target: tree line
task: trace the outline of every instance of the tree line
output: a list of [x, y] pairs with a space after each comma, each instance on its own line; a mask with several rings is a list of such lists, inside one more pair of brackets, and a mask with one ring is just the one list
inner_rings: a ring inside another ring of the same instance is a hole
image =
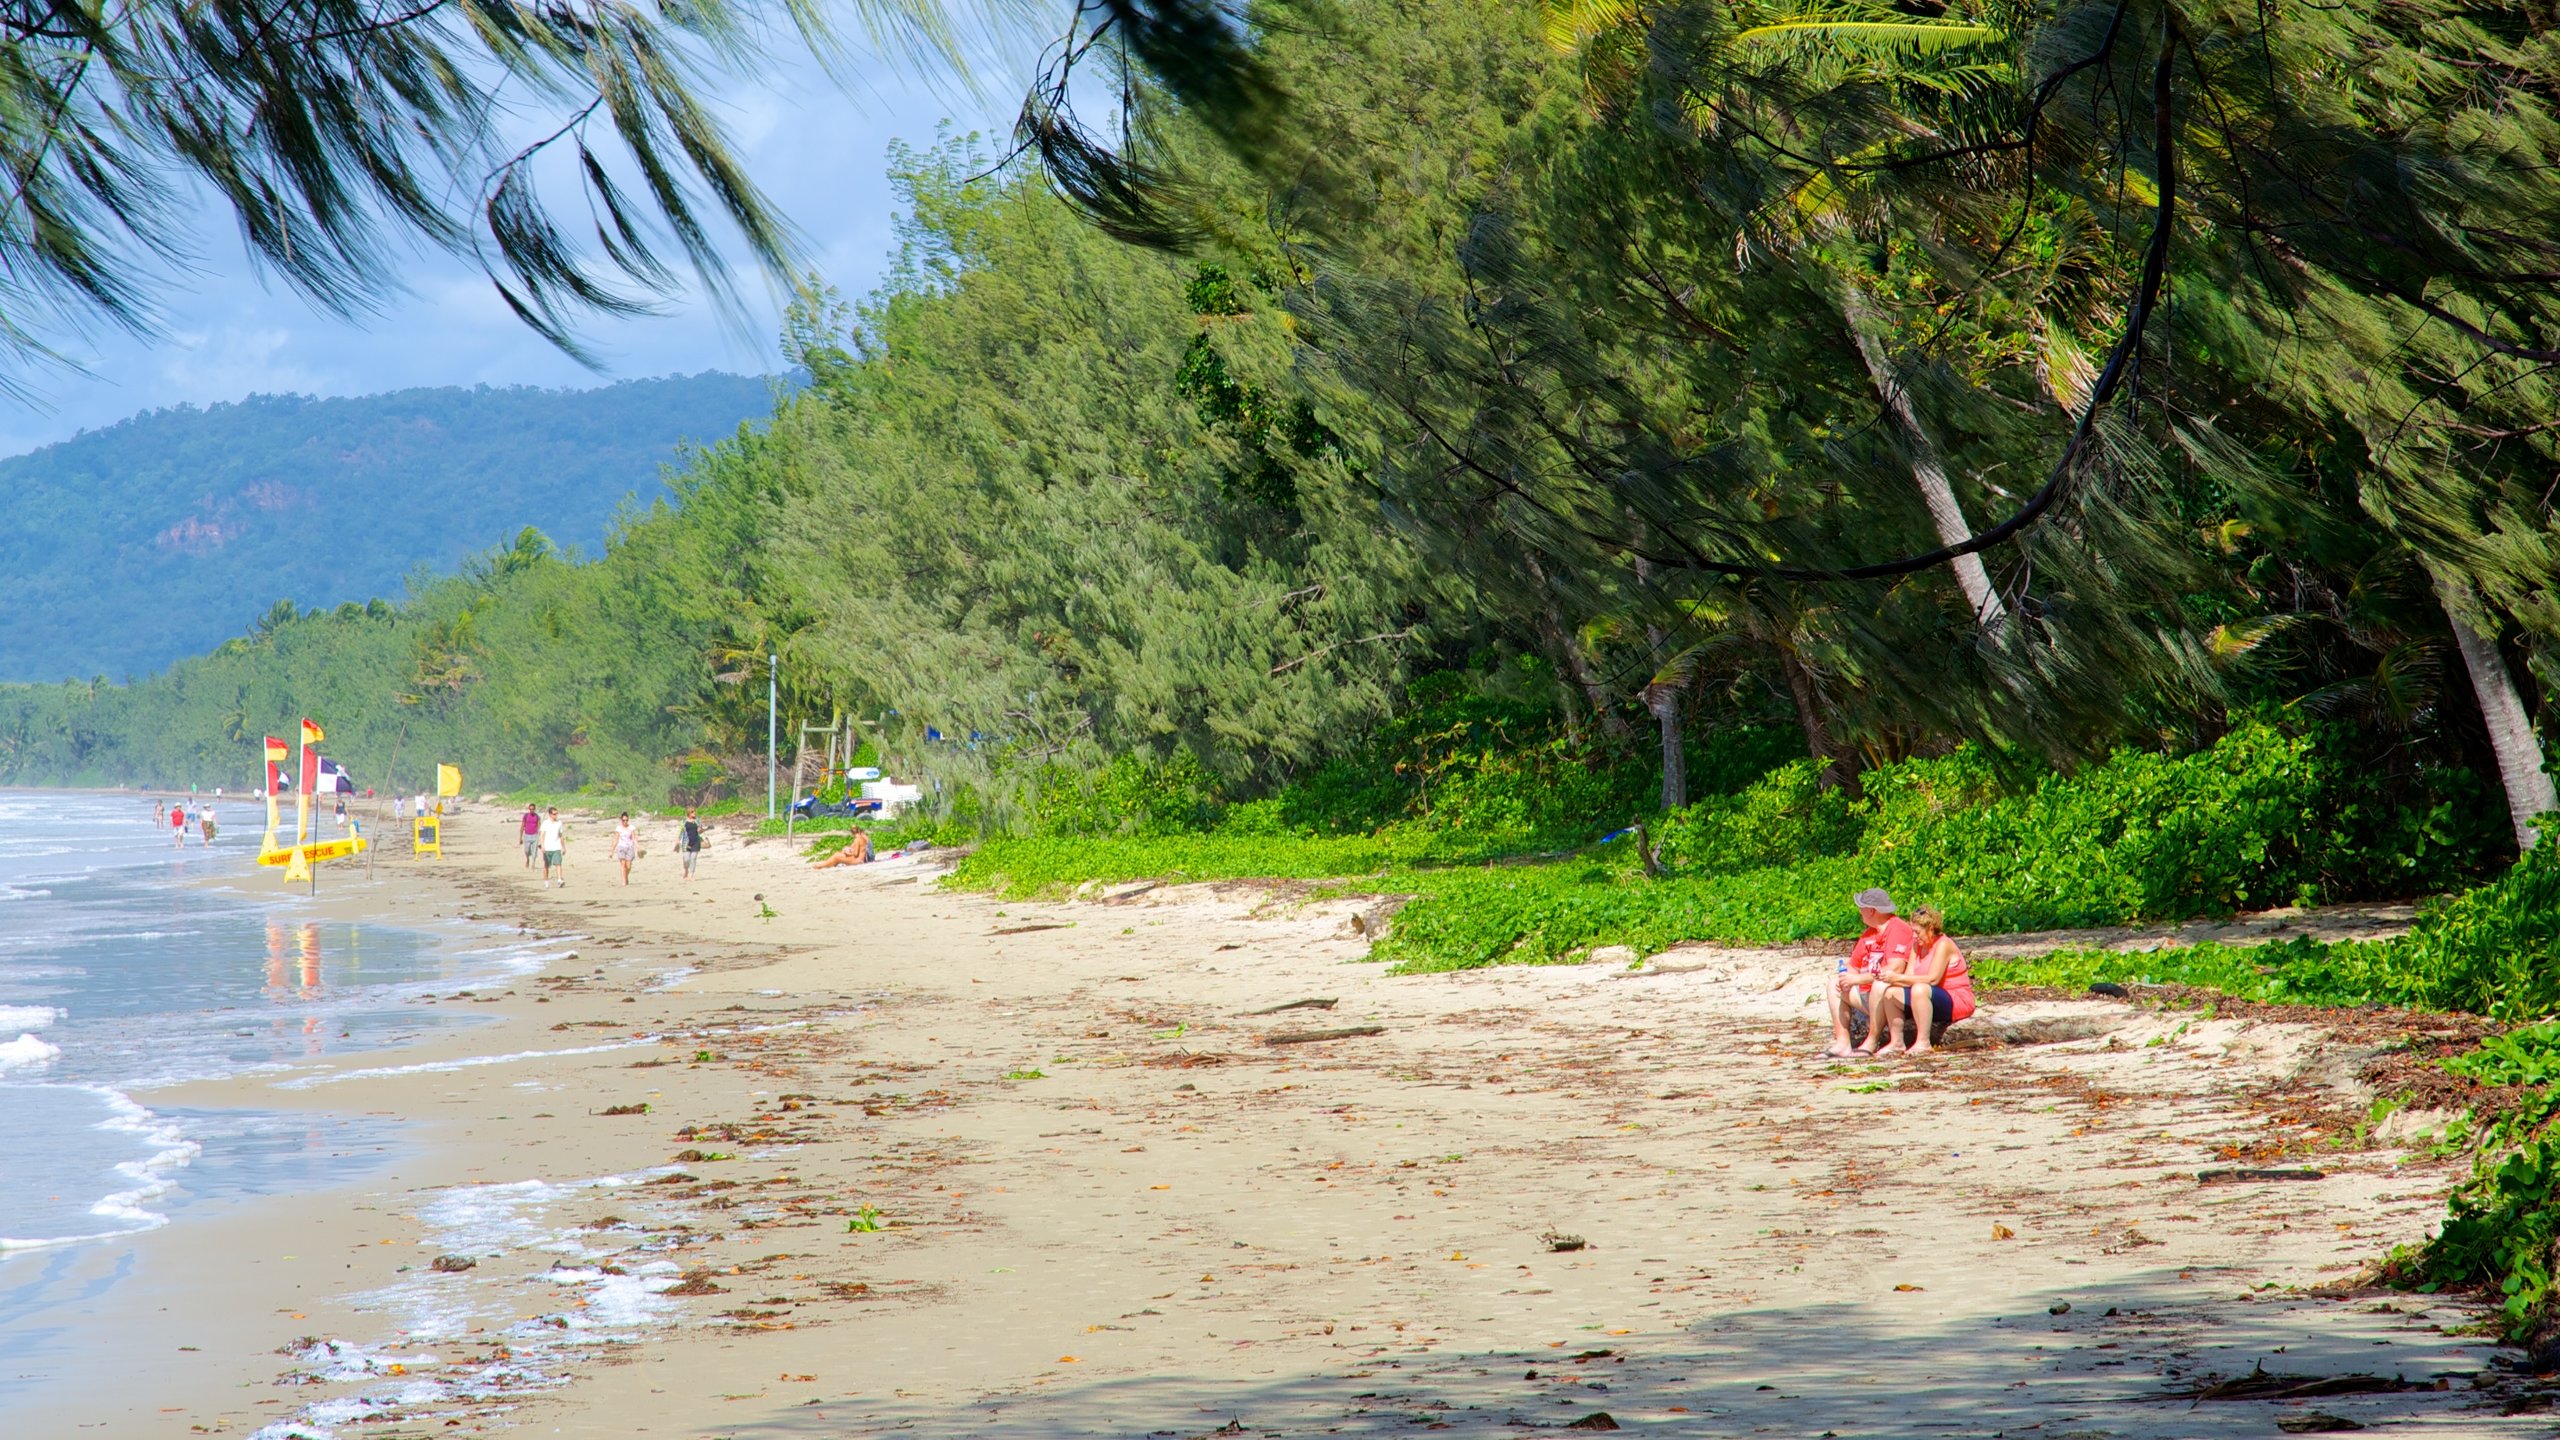
[[[845, 716], [990, 824], [1013, 823], [1044, 780], [1131, 754], [1178, 758], [1238, 798], [1310, 772], [1404, 711], [1426, 673], [1539, 706], [1593, 755], [1653, 757], [1662, 807], [1681, 808], [1698, 732], [1776, 718], [1795, 728], [1827, 788], [1854, 791], [1871, 768], [1968, 742], [2065, 767], [2121, 747], [2192, 749], [2250, 716], [2345, 722], [2375, 774], [2494, 776], [2521, 844], [2554, 801], [2543, 745], [2560, 632], [2551, 363], [2560, 359], [2560, 190], [2548, 15], [2413, 3], [2270, 12], [2236, 4], [1530, 5], [1271, 0], [1232, 27], [1167, 31], [1181, 7], [1094, 8], [1059, 54], [1115, 83], [1039, 94], [1010, 150], [959, 138], [893, 159], [907, 209], [891, 277], [858, 303], [807, 285], [787, 337], [811, 382], [761, 426], [691, 457], [666, 503], [626, 516], [593, 562], [565, 560], [534, 534], [378, 609], [290, 615], [141, 684], [0, 691], [0, 778], [179, 780], [299, 709], [372, 755], [432, 748], [498, 783], [711, 794], [761, 748], [765, 655], [776, 654], [788, 718]], [[1123, 96], [1118, 125], [1072, 114], [1071, 93]]]

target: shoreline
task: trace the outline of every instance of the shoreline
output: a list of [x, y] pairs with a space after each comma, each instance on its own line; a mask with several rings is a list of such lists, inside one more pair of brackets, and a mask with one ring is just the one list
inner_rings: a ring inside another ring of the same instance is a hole
[[[2481, 1308], [2446, 1296], [2341, 1294], [2369, 1261], [2433, 1228], [2457, 1167], [2389, 1147], [2288, 1153], [2320, 1181], [2198, 1184], [2222, 1151], [2316, 1140], [2302, 1116], [2354, 1103], [2355, 1041], [2299, 1021], [2181, 1016], [2080, 999], [1993, 1004], [1992, 1036], [1923, 1068], [1810, 1064], [1801, 958], [1689, 946], [1634, 974], [1593, 964], [1391, 977], [1343, 922], [1355, 903], [1305, 904], [1245, 885], [1163, 888], [1099, 902], [1005, 902], [932, 890], [924, 864], [808, 873], [779, 841], [717, 831], [698, 886], [682, 886], [656, 821], [629, 891], [612, 882], [601, 825], [581, 825], [568, 889], [542, 891], [520, 873], [507, 809], [475, 806], [448, 827], [445, 861], [386, 860], [372, 885], [324, 886], [315, 908], [578, 937], [499, 993], [445, 998], [495, 1022], [276, 1074], [152, 1092], [147, 1103], [398, 1117], [404, 1153], [348, 1186], [234, 1207], [154, 1232], [148, 1310], [99, 1367], [96, 1399], [32, 1414], [33, 1433], [741, 1435], [1194, 1435], [1233, 1421], [1257, 1433], [1405, 1433], [1414, 1422], [1554, 1425], [1604, 1411], [1621, 1428], [1900, 1434], [1926, 1424], [2160, 1435], [2267, 1433], [2274, 1412], [2427, 1424], [2438, 1433], [2539, 1434], [2496, 1347], [2459, 1331]], [[2199, 1406], [2164, 1394], [2255, 1366], [2311, 1374], [2370, 1372], [2448, 1388]], [[1877, 1357], [1931, 1356], [1919, 1391], [1878, 1380]]]

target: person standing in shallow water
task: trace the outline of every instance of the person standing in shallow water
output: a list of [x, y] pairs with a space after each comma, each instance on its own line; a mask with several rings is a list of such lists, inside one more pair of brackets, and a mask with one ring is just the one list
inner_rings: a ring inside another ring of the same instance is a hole
[[679, 834], [678, 847], [681, 860], [683, 878], [689, 882], [695, 879], [699, 855], [703, 847], [703, 832], [694, 809], [688, 808]]
[[637, 857], [637, 835], [629, 812], [623, 812], [619, 817], [612, 844], [613, 857], [619, 868], [622, 884], [627, 887], [630, 882], [631, 865]]

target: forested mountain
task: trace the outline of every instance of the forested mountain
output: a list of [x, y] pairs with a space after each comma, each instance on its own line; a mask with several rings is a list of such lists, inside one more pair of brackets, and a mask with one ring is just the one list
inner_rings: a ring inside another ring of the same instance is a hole
[[243, 633], [284, 600], [306, 609], [401, 595], [413, 569], [443, 572], [528, 525], [589, 554], [601, 549], [609, 520], [625, 498], [661, 496], [660, 469], [679, 460], [679, 442], [718, 443], [773, 408], [772, 387], [761, 378], [709, 372], [574, 391], [526, 387], [424, 388], [356, 398], [257, 395], [236, 403], [157, 410], [0, 462], [0, 574], [7, 577], [11, 624], [0, 628], [0, 680], [139, 676]]

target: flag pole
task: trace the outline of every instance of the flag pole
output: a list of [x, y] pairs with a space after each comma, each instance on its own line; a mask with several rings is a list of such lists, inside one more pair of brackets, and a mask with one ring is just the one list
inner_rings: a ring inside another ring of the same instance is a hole
[[295, 847], [300, 848], [307, 844], [310, 801], [311, 768], [308, 754], [309, 744], [309, 721], [300, 720], [297, 727], [298, 748], [297, 753], [296, 786], [297, 797]]

